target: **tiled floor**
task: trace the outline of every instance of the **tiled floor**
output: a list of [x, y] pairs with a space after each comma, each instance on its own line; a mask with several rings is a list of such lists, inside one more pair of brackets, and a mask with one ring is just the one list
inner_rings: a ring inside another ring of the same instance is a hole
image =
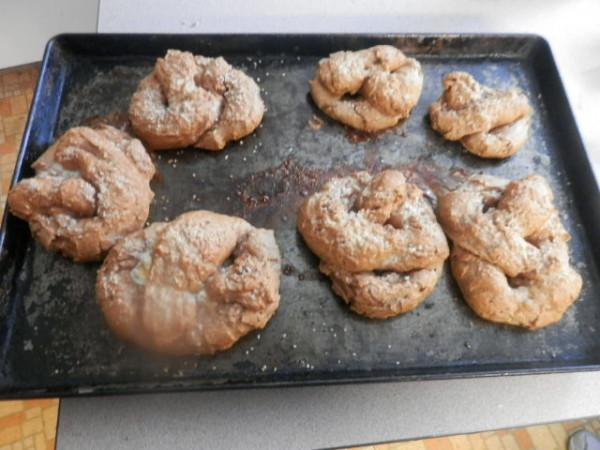
[[59, 405], [59, 399], [36, 399], [32, 400], [0, 401], [0, 450], [21, 450], [32, 449], [39, 450], [54, 449], [56, 436]]
[[358, 447], [351, 450], [566, 450], [568, 446], [568, 437], [574, 431], [584, 428], [600, 436], [600, 418], [583, 421], [576, 421], [527, 427], [514, 429], [493, 431], [481, 433], [434, 438], [422, 440], [375, 445], [367, 447]]
[[0, 71], [0, 214], [3, 213], [6, 200], [6, 196], [12, 176], [23, 131], [25, 127], [28, 112], [39, 71], [39, 64], [34, 64], [13, 69]]
[[[594, 418], [589, 420], [534, 426], [523, 428], [436, 438], [414, 441], [383, 444], [359, 448], [364, 450], [566, 450], [568, 435], [576, 429], [585, 428], [600, 435], [600, 418]], [[3, 212], [7, 194], [13, 171], [35, 85], [39, 72], [39, 63], [7, 70], [0, 70], [0, 216]], [[42, 399], [40, 400], [21, 400], [0, 402], [0, 450], [45, 449], [55, 449], [55, 444], [59, 404], [59, 399]]]

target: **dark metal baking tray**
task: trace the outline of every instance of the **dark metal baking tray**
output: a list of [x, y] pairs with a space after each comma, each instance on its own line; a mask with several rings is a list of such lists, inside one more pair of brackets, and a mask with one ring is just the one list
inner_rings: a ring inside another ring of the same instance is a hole
[[[30, 165], [54, 139], [70, 127], [120, 115], [140, 79], [152, 69], [153, 61], [171, 47], [211, 56], [220, 55], [258, 80], [268, 110], [258, 131], [218, 153], [192, 149], [156, 153], [160, 176], [153, 184], [156, 194], [149, 221], [165, 220], [197, 208], [243, 216], [258, 226], [274, 228], [284, 258], [280, 309], [265, 329], [252, 332], [230, 350], [211, 357], [169, 357], [139, 350], [117, 340], [105, 325], [93, 292], [98, 264], [79, 264], [44, 250], [31, 238], [27, 224], [7, 213], [2, 226], [0, 270], [0, 397], [9, 398], [196, 389], [481, 376], [598, 369], [600, 364], [600, 313], [598, 265], [600, 254], [600, 196], [549, 47], [541, 37], [522, 35], [60, 35], [48, 43], [13, 182], [32, 175]], [[413, 312], [384, 321], [370, 320], [352, 313], [332, 292], [329, 281], [318, 273], [318, 261], [310, 252], [295, 229], [296, 211], [301, 200], [331, 175], [361, 168], [372, 170], [400, 165], [422, 182], [449, 182], [456, 174], [483, 172], [515, 179], [536, 172], [550, 180], [563, 221], [572, 235], [572, 260], [585, 279], [582, 295], [559, 323], [533, 332], [480, 320], [465, 304], [447, 268], [433, 294]], [[426, 77], [422, 97], [409, 118], [393, 130], [373, 135], [354, 133], [320, 113], [309, 98], [308, 84], [318, 60], [336, 50], [363, 48], [378, 44], [393, 44], [420, 60]], [[442, 75], [454, 70], [468, 70], [484, 83], [495, 87], [521, 86], [534, 106], [532, 135], [520, 153], [504, 161], [486, 161], [464, 152], [458, 144], [445, 141], [430, 128], [426, 107], [440, 95]]]

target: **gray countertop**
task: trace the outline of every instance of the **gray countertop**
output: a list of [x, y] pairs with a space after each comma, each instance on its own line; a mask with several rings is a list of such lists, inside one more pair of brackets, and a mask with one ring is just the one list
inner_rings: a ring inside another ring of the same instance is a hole
[[[57, 448], [310, 448], [355, 445], [520, 426], [600, 415], [600, 373], [596, 372], [569, 373], [428, 381], [223, 391], [64, 399], [61, 404]], [[513, 0], [497, 2], [429, 0], [411, 3], [388, 0], [373, 2], [346, 1], [341, 11], [339, 1], [285, 0], [274, 2], [263, 0], [249, 3], [238, 0], [203, 1], [183, 0], [162, 3], [156, 0], [100, 0], [98, 32], [163, 32], [186, 33], [243, 32], [441, 32], [533, 33], [542, 35], [550, 42], [588, 152], [595, 168], [600, 167], [600, 128], [596, 124], [600, 111], [600, 29], [596, 25], [600, 7], [597, 1], [532, 1], [524, 3]]]
[[600, 377], [598, 373], [581, 372], [538, 376], [519, 376], [412, 382], [243, 390], [69, 399], [62, 400], [59, 420], [58, 449], [100, 448], [121, 449], [166, 448], [255, 449], [297, 449], [351, 446], [433, 436], [465, 433], [600, 415]]

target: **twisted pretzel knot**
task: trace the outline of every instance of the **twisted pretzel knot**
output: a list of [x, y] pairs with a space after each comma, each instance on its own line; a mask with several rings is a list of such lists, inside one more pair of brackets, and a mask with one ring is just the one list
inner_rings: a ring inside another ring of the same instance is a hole
[[438, 101], [430, 105], [429, 109], [432, 127], [449, 140], [459, 140], [467, 150], [482, 157], [493, 158], [505, 158], [517, 152], [524, 144], [528, 135], [532, 110], [526, 96], [520, 89], [496, 90], [481, 85], [467, 72], [452, 72], [443, 79], [444, 92]]
[[171, 223], [156, 223], [122, 240], [111, 250], [98, 274], [96, 293], [107, 321], [117, 335], [142, 347], [174, 354], [210, 354], [227, 349], [251, 330], [264, 327], [279, 306], [279, 282], [281, 259], [272, 230], [257, 229], [241, 219], [205, 211], [193, 211], [182, 215]]
[[568, 244], [570, 236], [563, 227], [553, 203], [554, 196], [550, 187], [542, 177], [534, 175], [515, 182], [487, 176], [474, 176], [459, 189], [444, 196], [440, 201], [440, 220], [445, 231], [454, 242], [451, 258], [452, 271], [467, 301], [477, 314], [489, 320], [535, 329], [546, 326], [559, 320], [567, 309], [577, 298], [582, 286], [582, 278], [569, 264]]
[[239, 139], [253, 132], [262, 120], [264, 109], [259, 88], [251, 78], [241, 71], [233, 68], [222, 57], [214, 58], [195, 56], [188, 52], [169, 50], [164, 58], [158, 58], [153, 72], [141, 81], [131, 99], [129, 113], [134, 131], [153, 149], [167, 149], [194, 146], [209, 150], [222, 150], [230, 141]]
[[417, 306], [433, 289], [441, 273], [442, 266], [449, 253], [446, 239], [441, 228], [437, 223], [433, 211], [417, 186], [406, 182], [401, 172], [388, 170], [372, 176], [366, 172], [359, 172], [347, 177], [334, 179], [326, 184], [303, 204], [299, 212], [298, 227], [308, 245], [321, 260], [320, 270], [332, 279], [334, 290], [356, 311], [370, 317], [384, 318], [407, 311]]
[[[421, 93], [423, 82], [423, 75], [419, 62], [412, 58], [408, 58], [399, 50], [391, 46], [382, 45], [354, 52], [343, 51], [331, 54], [329, 58], [321, 60], [316, 71], [316, 78], [310, 81], [311, 94], [318, 107], [331, 117], [357, 129], [368, 131], [376, 131], [394, 126], [402, 119], [407, 117], [417, 103]], [[357, 94], [361, 95], [357, 98], [346, 98]]]
[[13, 214], [29, 222], [34, 237], [47, 249], [60, 252], [78, 261], [98, 260], [122, 237], [143, 227], [149, 212], [149, 205], [154, 195], [148, 184], [155, 172], [155, 167], [140, 141], [113, 127], [102, 126], [96, 129], [84, 127], [72, 128], [59, 138], [32, 166], [36, 172], [36, 177], [23, 180], [9, 192], [8, 203]]

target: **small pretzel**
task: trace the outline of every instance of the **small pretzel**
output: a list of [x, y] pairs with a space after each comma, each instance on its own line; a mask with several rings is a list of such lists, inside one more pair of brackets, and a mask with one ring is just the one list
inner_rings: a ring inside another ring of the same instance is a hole
[[407, 311], [415, 307], [431, 292], [440, 276], [442, 266], [449, 253], [446, 238], [422, 192], [416, 185], [407, 182], [400, 171], [387, 170], [372, 176], [366, 172], [358, 172], [347, 177], [334, 179], [325, 184], [320, 191], [309, 197], [299, 210], [298, 227], [308, 245], [321, 260], [321, 271], [332, 278], [334, 289], [355, 311], [370, 317], [384, 318]]
[[[408, 58], [397, 48], [385, 44], [354, 52], [342, 51], [331, 54], [328, 58], [320, 61], [316, 73], [316, 78], [310, 81], [311, 95], [318, 107], [331, 117], [359, 130], [376, 131], [392, 127], [408, 116], [417, 103], [421, 93], [423, 82], [423, 75], [419, 62], [412, 58]], [[358, 94], [358, 98], [346, 98]]]
[[155, 172], [155, 167], [140, 141], [113, 127], [102, 126], [96, 129], [84, 127], [72, 128], [59, 138], [32, 166], [36, 172], [36, 177], [23, 180], [9, 192], [8, 203], [13, 214], [29, 222], [34, 237], [48, 250], [60, 252], [78, 261], [99, 260], [120, 239], [127, 234], [142, 228], [148, 216], [150, 203], [154, 195], [148, 184]]
[[532, 110], [526, 96], [520, 89], [496, 90], [481, 85], [467, 72], [452, 72], [443, 79], [444, 92], [438, 101], [430, 105], [429, 112], [433, 128], [449, 140], [460, 140], [461, 144], [470, 152], [485, 158], [505, 158], [515, 153], [524, 145], [528, 135]]
[[193, 211], [181, 215], [171, 223], [155, 223], [143, 230], [126, 237], [111, 250], [98, 274], [96, 289], [98, 299], [108, 324], [118, 336], [141, 347], [173, 354], [212, 354], [230, 347], [251, 330], [264, 327], [278, 308], [281, 262], [280, 253], [271, 230], [257, 229], [241, 219], [205, 211]]
[[533, 175], [522, 180], [513, 182], [492, 177], [478, 176], [474, 177], [458, 190], [445, 195], [440, 200], [440, 218], [443, 228], [454, 242], [451, 258], [452, 271], [467, 302], [477, 314], [488, 320], [515, 325], [531, 329], [543, 327], [560, 320], [566, 310], [577, 298], [582, 286], [582, 278], [570, 267], [567, 243], [571, 238], [562, 225], [553, 203], [553, 193], [543, 177]]
[[209, 150], [222, 150], [230, 141], [239, 139], [253, 132], [261, 121], [264, 113], [264, 106], [260, 94], [260, 90], [254, 81], [241, 71], [233, 68], [222, 57], [210, 58], [170, 49], [164, 58], [158, 58], [153, 72], [141, 81], [131, 99], [129, 111], [130, 119], [135, 132], [153, 149], [167, 149], [194, 146]]

